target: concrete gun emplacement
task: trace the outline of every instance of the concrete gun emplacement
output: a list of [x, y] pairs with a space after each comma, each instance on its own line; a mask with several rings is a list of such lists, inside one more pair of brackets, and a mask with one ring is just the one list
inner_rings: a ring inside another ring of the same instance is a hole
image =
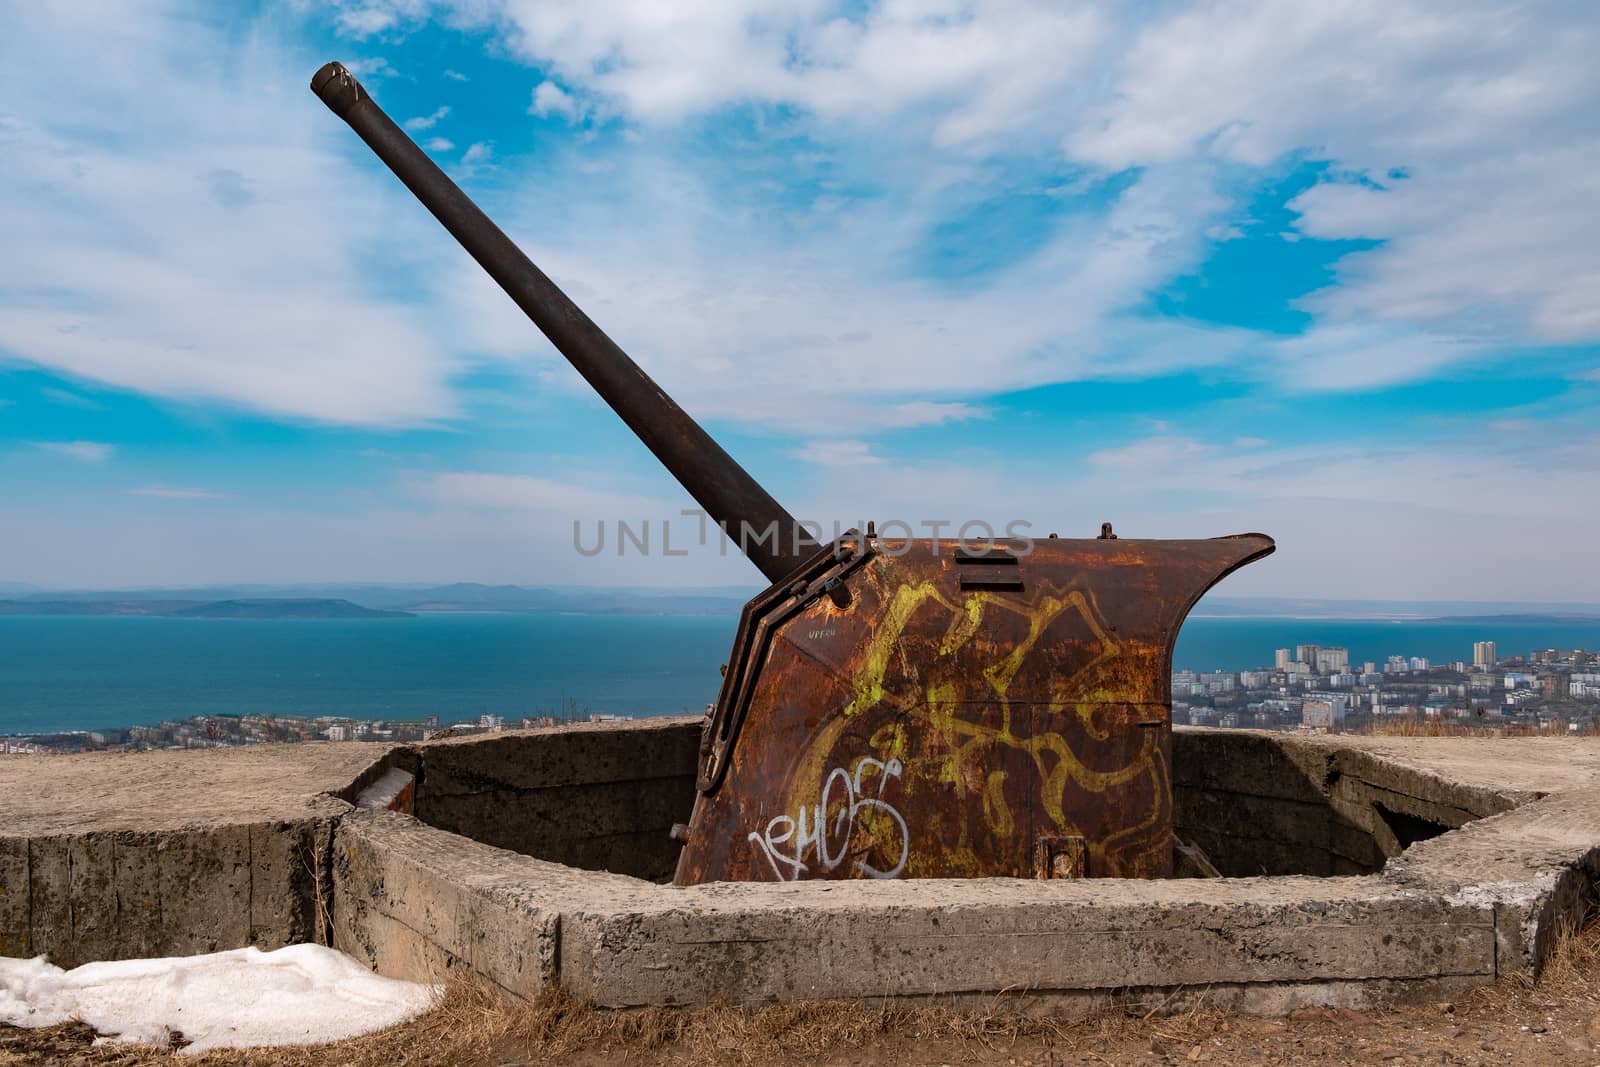
[[363, 140], [509, 295], [772, 584], [744, 606], [719, 693], [704, 727], [698, 793], [688, 825], [678, 828], [677, 884], [819, 878], [1168, 877], [1174, 860], [1171, 760], [1171, 657], [1178, 629], [1198, 598], [1228, 573], [1275, 550], [1272, 538], [1256, 533], [1192, 540], [1120, 538], [1106, 524], [1097, 538], [914, 539], [879, 536], [871, 525], [821, 545], [539, 269], [372, 100], [347, 68], [332, 62], [315, 73], [310, 86]]

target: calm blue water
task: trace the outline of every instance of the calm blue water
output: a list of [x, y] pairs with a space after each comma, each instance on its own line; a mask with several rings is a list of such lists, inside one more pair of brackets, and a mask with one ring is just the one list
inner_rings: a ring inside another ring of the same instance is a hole
[[355, 718], [419, 718], [435, 713], [447, 721], [488, 713], [512, 716], [564, 709], [570, 699], [591, 711], [651, 715], [701, 712], [713, 698], [737, 620], [724, 617], [440, 615], [393, 619], [341, 620], [196, 620], [126, 617], [0, 617], [0, 733], [112, 727], [206, 714], [340, 715]]
[[[186, 620], [157, 618], [0, 616], [0, 734], [114, 727], [203, 714], [338, 715], [361, 718], [420, 718], [432, 713], [447, 721], [487, 713], [514, 716], [561, 709], [571, 700], [591, 711], [649, 715], [699, 712], [716, 694], [718, 671], [731, 643], [735, 622], [731, 617], [442, 615], [380, 620]], [[1177, 668], [1238, 670], [1270, 664], [1274, 648], [1306, 643], [1349, 647], [1353, 663], [1399, 654], [1425, 656], [1439, 663], [1470, 658], [1473, 640], [1495, 640], [1502, 657], [1545, 647], [1600, 649], [1600, 623], [1488, 623], [1192, 619], [1184, 628], [1174, 657]]]

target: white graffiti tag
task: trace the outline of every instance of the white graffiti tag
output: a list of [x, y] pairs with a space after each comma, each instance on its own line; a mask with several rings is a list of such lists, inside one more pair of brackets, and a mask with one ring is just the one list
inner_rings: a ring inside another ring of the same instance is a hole
[[[846, 859], [853, 859], [853, 869], [870, 878], [891, 879], [903, 874], [909, 855], [909, 837], [905, 818], [882, 796], [891, 779], [899, 778], [904, 768], [899, 758], [890, 758], [887, 762], [864, 756], [851, 772], [840, 766], [832, 770], [822, 784], [818, 804], [800, 809], [797, 816], [779, 815], [770, 821], [763, 832], [751, 832], [747, 838], [769, 864], [780, 881], [796, 881], [814, 872], [822, 874], [836, 870]], [[861, 857], [877, 848], [892, 852], [898, 838], [898, 861], [886, 870], [874, 867]], [[878, 786], [874, 796], [864, 796], [863, 775], [871, 770], [878, 774]], [[849, 847], [859, 828], [866, 837], [866, 844], [852, 852]], [[869, 812], [867, 827], [858, 826], [858, 819]]]

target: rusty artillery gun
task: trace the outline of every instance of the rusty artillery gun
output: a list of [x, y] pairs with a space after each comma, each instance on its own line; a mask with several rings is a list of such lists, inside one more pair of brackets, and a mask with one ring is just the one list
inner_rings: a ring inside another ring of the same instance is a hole
[[1199, 540], [1119, 539], [1106, 523], [1097, 539], [966, 540], [879, 537], [871, 525], [821, 546], [487, 218], [336, 62], [316, 72], [310, 87], [348, 124], [508, 294], [706, 511], [740, 546], [771, 584], [744, 607], [718, 697], [704, 726], [698, 794], [689, 823], [673, 830], [682, 847], [675, 882], [924, 877], [1167, 877], [1174, 867], [1169, 669], [1177, 631], [1198, 597], [1232, 571], [1275, 550], [1271, 538], [1254, 533]]

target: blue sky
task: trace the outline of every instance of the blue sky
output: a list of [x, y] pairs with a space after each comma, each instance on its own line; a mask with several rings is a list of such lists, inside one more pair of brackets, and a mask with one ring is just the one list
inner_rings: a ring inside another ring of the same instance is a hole
[[692, 585], [756, 583], [753, 567], [710, 550], [671, 559], [576, 555], [572, 523], [673, 518], [689, 499], [305, 84], [321, 62], [336, 57], [557, 280], [797, 515], [821, 521], [974, 519], [1090, 537], [1108, 519], [1127, 537], [1273, 533], [1280, 554], [1228, 580], [1231, 595], [1600, 600], [1600, 178], [1600, 15], [1584, 4], [1374, 3], [835, 3], [813, 0], [662, 4], [616, 0], [367, 0], [327, 4], [186, 4], [12, 4], [0, 26], [0, 581], [79, 586], [352, 580]]

